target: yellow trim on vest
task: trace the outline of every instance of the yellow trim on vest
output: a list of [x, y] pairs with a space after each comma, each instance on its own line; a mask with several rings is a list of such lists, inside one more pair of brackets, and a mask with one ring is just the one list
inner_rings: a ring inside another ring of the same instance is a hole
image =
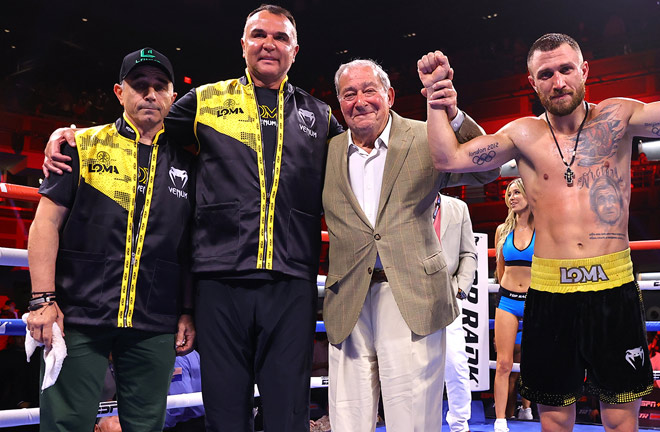
[[134, 217], [138, 183], [138, 148], [140, 137], [139, 131], [127, 117], [124, 112], [123, 118], [133, 129], [136, 135], [133, 151], [133, 165], [132, 190], [128, 215], [125, 245], [126, 244], [123, 276], [117, 321], [117, 327], [132, 327], [132, 318], [134, 310], [135, 297], [141, 253], [143, 247], [155, 179], [156, 164], [158, 149], [156, 143], [163, 132], [164, 127], [156, 134], [153, 140], [149, 174], [144, 204], [139, 224], [139, 230], [135, 251], [133, 251], [133, 241]]
[[286, 76], [280, 85], [278, 96], [278, 124], [277, 147], [274, 163], [273, 180], [270, 197], [269, 204], [267, 226], [267, 232], [266, 269], [273, 269], [274, 231], [274, 224], [275, 204], [279, 183], [279, 179], [280, 175], [283, 149], [284, 117], [284, 94], [283, 89], [287, 80]]
[[594, 291], [599, 291], [614, 288], [633, 281], [632, 262], [630, 256], [630, 248], [622, 251], [606, 255], [581, 259], [546, 259], [533, 256], [531, 272], [531, 288], [536, 290], [557, 293], [568, 293]]
[[141, 219], [139, 225], [140, 229], [135, 251], [135, 258], [133, 266], [131, 285], [129, 300], [129, 306], [127, 318], [127, 323], [128, 327], [132, 327], [132, 317], [134, 312], [134, 308], [140, 262], [150, 212], [151, 202], [153, 195], [153, 187], [155, 179], [156, 169], [156, 164], [158, 149], [158, 145], [153, 145], [150, 167], [149, 177], [146, 192], [145, 200]]
[[259, 229], [259, 237], [258, 250], [256, 264], [256, 269], [261, 269], [265, 268], [264, 257], [264, 253], [266, 241], [266, 219], [267, 199], [266, 180], [263, 156], [263, 143], [261, 125], [258, 102], [254, 85], [249, 74], [246, 69], [246, 76], [248, 81], [246, 93], [252, 92], [252, 97], [256, 110], [256, 117], [259, 127], [255, 129], [256, 137], [256, 142], [260, 144], [255, 146], [257, 157], [260, 191], [260, 206]]
[[256, 268], [273, 270], [273, 248], [275, 203], [279, 182], [283, 149], [284, 117], [284, 94], [283, 89], [289, 77], [285, 77], [280, 86], [278, 93], [278, 124], [277, 143], [273, 173], [273, 182], [269, 198], [268, 195], [263, 155], [263, 141], [261, 131], [261, 120], [259, 117], [259, 109], [253, 82], [246, 70], [246, 74], [248, 81], [248, 89], [253, 92], [253, 99], [256, 107], [259, 124], [257, 131], [257, 142], [261, 144], [256, 147], [260, 189], [259, 241]]
[[128, 211], [127, 226], [125, 244], [125, 256], [121, 292], [118, 311], [117, 324], [118, 327], [125, 327], [125, 322], [127, 301], [127, 297], [129, 297], [130, 285], [129, 277], [133, 263], [132, 245], [135, 205], [135, 198], [137, 193], [138, 179], [138, 160], [137, 147], [140, 136], [139, 132], [128, 118], [124, 111], [123, 116], [124, 120], [132, 127], [136, 135], [135, 142], [132, 172], [132, 191]]
[[200, 114], [201, 99], [200, 95], [201, 93], [200, 88], [197, 88], [195, 92], [196, 102], [195, 118], [194, 119], [193, 130], [197, 143], [197, 156], [201, 151], [201, 143], [197, 134], [197, 130]]

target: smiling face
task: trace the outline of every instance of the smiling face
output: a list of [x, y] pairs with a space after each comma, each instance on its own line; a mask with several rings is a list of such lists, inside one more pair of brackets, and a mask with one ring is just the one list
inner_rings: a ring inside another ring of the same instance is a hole
[[137, 127], [141, 129], [151, 129], [161, 125], [176, 97], [172, 84], [166, 74], [158, 67], [147, 65], [143, 65], [134, 68], [126, 77], [121, 85], [116, 83], [114, 90], [129, 120]]
[[296, 31], [291, 21], [283, 15], [274, 14], [264, 10], [249, 17], [246, 23], [241, 43], [246, 64], [251, 77], [257, 86], [274, 89], [278, 88], [285, 77], [294, 61], [299, 48], [297, 41]]
[[571, 114], [584, 100], [585, 92], [585, 85], [588, 74], [588, 63], [582, 59], [581, 54], [576, 51], [569, 45], [565, 43], [550, 51], [536, 50], [530, 59], [529, 66], [530, 76], [527, 78], [537, 93], [544, 108], [553, 115], [562, 116]]
[[506, 203], [511, 210], [517, 214], [519, 214], [528, 209], [528, 203], [525, 195], [522, 191], [517, 182], [511, 182], [507, 188], [506, 195]]
[[370, 66], [354, 66], [344, 70], [338, 81], [338, 96], [343, 116], [352, 134], [357, 138], [373, 142], [378, 137], [385, 127], [389, 118], [389, 111], [394, 101], [394, 91], [391, 87], [386, 90], [383, 84]]

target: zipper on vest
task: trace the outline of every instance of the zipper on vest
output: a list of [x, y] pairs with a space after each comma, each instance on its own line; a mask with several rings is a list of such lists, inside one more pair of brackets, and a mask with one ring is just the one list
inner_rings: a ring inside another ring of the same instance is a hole
[[[135, 272], [139, 270], [139, 262], [141, 255], [152, 198], [153, 186], [155, 182], [155, 165], [158, 149], [156, 143], [150, 146], [151, 153], [147, 170], [148, 174], [147, 183], [145, 189], [145, 198], [138, 221], [137, 228], [135, 225], [135, 217], [131, 222], [131, 257], [128, 272], [128, 278], [126, 296], [124, 299], [122, 319], [122, 327], [132, 327], [132, 319], [134, 302], [137, 279]], [[138, 171], [137, 176], [139, 184], [139, 157], [136, 152], [138, 158], [136, 166]], [[137, 201], [138, 184], [136, 184], [136, 193], [135, 198]], [[142, 242], [139, 241], [142, 236]]]
[[[133, 273], [136, 262], [136, 255], [135, 251], [137, 247], [138, 240], [140, 233], [145, 207], [147, 204], [146, 195], [147, 193], [145, 185], [145, 201], [142, 207], [138, 222], [137, 230], [135, 230], [135, 218], [133, 218], [132, 225], [132, 237], [131, 258], [129, 270], [127, 295], [125, 300], [123, 320], [123, 326], [128, 327], [128, 313], [130, 309], [130, 302], [131, 292], [134, 288], [133, 283]], [[139, 154], [136, 153], [138, 161], [137, 162], [137, 166], [138, 174], [137, 172], [138, 183], [136, 186], [136, 201], [139, 188]], [[149, 164], [147, 172], [150, 172], [151, 164], [151, 158], [149, 158]], [[148, 184], [151, 179], [147, 179], [147, 186]], [[139, 142], [138, 144], [138, 150], [139, 148]]]
[[[261, 118], [259, 115], [259, 123], [262, 158], [262, 164], [264, 172], [264, 180], [266, 187], [265, 215], [264, 219], [265, 223], [263, 236], [265, 252], [263, 254], [262, 260], [261, 264], [263, 269], [267, 269], [267, 261], [266, 259], [268, 247], [268, 223], [269, 209], [270, 195], [272, 188], [273, 180], [269, 186], [267, 182], [267, 177], [265, 177], [265, 158], [263, 158], [264, 148], [263, 128], [262, 127]], [[256, 90], [255, 93], [255, 101], [257, 105], [257, 113], [259, 113], [259, 106], [258, 101], [256, 98]], [[273, 176], [274, 174], [274, 157], [273, 159]]]

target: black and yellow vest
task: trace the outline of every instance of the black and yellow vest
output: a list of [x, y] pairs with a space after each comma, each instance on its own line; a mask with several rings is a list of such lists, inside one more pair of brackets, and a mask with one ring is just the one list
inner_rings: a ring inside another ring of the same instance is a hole
[[166, 121], [168, 129], [193, 130], [199, 145], [197, 195], [192, 237], [193, 241], [192, 270], [196, 272], [214, 272], [226, 277], [264, 270], [272, 270], [285, 275], [312, 280], [316, 280], [320, 247], [321, 196], [327, 151], [327, 138], [342, 132], [341, 127], [332, 116], [328, 105], [284, 80], [278, 92], [277, 131], [272, 187], [267, 189], [260, 120], [254, 86], [248, 74], [244, 77], [202, 86], [191, 91], [174, 105]]
[[56, 286], [58, 302], [64, 313], [65, 323], [134, 328], [147, 331], [172, 332], [176, 330], [178, 301], [181, 289], [181, 265], [187, 265], [189, 250], [188, 226], [194, 203], [194, 186], [193, 157], [178, 146], [168, 144], [162, 129], [153, 140], [143, 211], [134, 224], [134, 216], [138, 179], [137, 145], [140, 138], [136, 128], [124, 117], [112, 124], [81, 130], [76, 133], [79, 179], [74, 201], [61, 235], [56, 268]]

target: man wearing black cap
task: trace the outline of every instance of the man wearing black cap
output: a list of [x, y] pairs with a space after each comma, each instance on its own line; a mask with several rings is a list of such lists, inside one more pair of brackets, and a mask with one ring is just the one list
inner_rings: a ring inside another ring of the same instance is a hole
[[188, 281], [188, 227], [195, 196], [192, 156], [166, 141], [163, 121], [176, 97], [173, 87], [173, 71], [169, 60], [156, 50], [145, 48], [125, 56], [114, 92], [124, 108], [123, 116], [111, 124], [75, 131], [76, 148], [68, 147], [63, 151], [72, 159], [72, 172], [46, 179], [40, 188], [42, 197], [30, 230], [28, 253], [33, 290], [27, 327], [34, 340], [45, 343], [47, 356], [53, 346], [53, 322], [64, 331], [68, 353], [57, 381], [41, 393], [41, 431], [89, 431], [93, 429], [109, 354], [113, 357], [121, 425], [124, 431], [161, 431], [163, 426], [167, 394], [176, 353], [184, 354], [191, 350], [195, 334], [191, 316], [192, 304]]

